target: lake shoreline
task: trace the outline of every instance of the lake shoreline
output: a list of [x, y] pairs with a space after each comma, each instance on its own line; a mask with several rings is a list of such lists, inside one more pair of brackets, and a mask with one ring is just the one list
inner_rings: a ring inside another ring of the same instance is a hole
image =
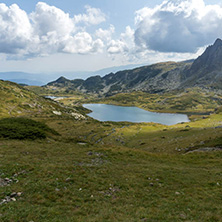
[[180, 123], [190, 122], [190, 120], [186, 114], [166, 113], [159, 112], [153, 111], [155, 112], [145, 110], [138, 107], [132, 106], [121, 106], [109, 104], [97, 103], [89, 103], [85, 104], [82, 104], [83, 107], [93, 112], [86, 114], [90, 117], [99, 121], [106, 121], [121, 122], [142, 123], [156, 123], [166, 125], [174, 125]]

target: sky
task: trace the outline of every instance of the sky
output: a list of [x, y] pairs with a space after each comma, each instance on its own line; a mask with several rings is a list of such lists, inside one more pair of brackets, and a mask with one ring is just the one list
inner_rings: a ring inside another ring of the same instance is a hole
[[110, 67], [127, 65], [132, 64], [149, 64], [166, 61], [179, 61], [195, 58], [201, 54], [208, 45], [212, 44], [218, 38], [222, 38], [222, 3], [218, 0], [114, 0], [83, 0], [79, 1], [73, 0], [52, 0], [38, 1], [34, 0], [30, 1], [26, 0], [8, 0], [0, 3], [0, 72], [13, 71], [20, 71], [34, 73], [73, 72], [82, 71], [94, 71]]

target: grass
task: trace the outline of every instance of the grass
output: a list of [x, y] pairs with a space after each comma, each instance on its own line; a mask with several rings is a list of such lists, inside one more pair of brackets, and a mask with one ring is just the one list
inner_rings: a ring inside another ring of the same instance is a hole
[[59, 104], [51, 100], [43, 98], [32, 92], [18, 85], [18, 84], [7, 81], [4, 81], [0, 80], [0, 118], [14, 117], [23, 116], [27, 117], [28, 116], [32, 117], [35, 116], [49, 116], [51, 115], [53, 110], [60, 111], [64, 112], [65, 110], [67, 113], [67, 108], [66, 110]]
[[178, 91], [178, 90], [161, 94], [151, 94], [144, 92], [123, 93], [117, 94], [113, 96], [105, 98], [92, 100], [91, 102], [100, 103], [105, 103], [117, 105], [130, 106], [135, 106], [151, 111], [163, 112], [180, 113], [186, 113], [190, 115], [195, 114], [193, 113], [200, 114], [214, 112], [215, 109], [219, 108], [222, 104], [222, 99], [221, 95], [218, 95], [212, 92], [205, 91], [201, 89], [197, 88], [193, 88], [191, 89], [182, 90]]
[[[90, 119], [78, 122], [59, 117], [52, 119], [38, 119], [44, 121], [52, 128], [56, 129], [61, 135], [52, 137], [45, 140], [28, 141], [8, 140], [0, 140], [0, 160], [1, 164], [0, 173], [0, 178], [10, 178], [13, 182], [8, 186], [0, 187], [0, 199], [14, 192], [22, 192], [22, 196], [17, 198], [17, 201], [1, 205], [1, 221], [91, 221], [221, 221], [222, 216], [221, 199], [220, 195], [222, 182], [221, 175], [222, 166], [221, 162], [222, 152], [188, 153], [182, 148], [189, 147], [192, 142], [196, 149], [203, 146], [202, 141], [205, 145], [216, 146], [221, 145], [222, 130], [211, 126], [204, 128], [198, 126], [207, 125], [208, 119], [204, 119], [194, 122], [167, 127], [157, 124], [138, 124], [105, 122], [101, 123]], [[214, 118], [219, 121], [221, 118], [218, 113]], [[125, 144], [121, 144], [120, 138], [125, 140]], [[181, 150], [175, 148], [180, 146]]]
[[[105, 221], [109, 222], [118, 221], [129, 222], [139, 221], [166, 222], [189, 221], [218, 222], [222, 221], [221, 189], [222, 183], [222, 151], [189, 153], [188, 151], [205, 147], [222, 147], [222, 128], [218, 127], [222, 125], [222, 114], [220, 108], [220, 100], [208, 100], [216, 95], [204, 93], [199, 96], [205, 101], [200, 109], [193, 108], [194, 112], [200, 112], [211, 111], [217, 108], [217, 112], [207, 116], [193, 115], [191, 122], [168, 126], [153, 123], [101, 122], [89, 118], [80, 120], [73, 119], [68, 115], [54, 115], [42, 113], [38, 115], [31, 115], [33, 120], [22, 120], [22, 126], [27, 126], [25, 121], [33, 127], [39, 126], [46, 134], [46, 139], [26, 140], [18, 140], [0, 139], [0, 202], [13, 193], [23, 193], [15, 197], [16, 201], [12, 200], [4, 204], [0, 204], [0, 221], [5, 222], [23, 221], [60, 222], [80, 221], [89, 222]], [[139, 106], [157, 104], [157, 100], [166, 99], [166, 95], [156, 95], [140, 94], [136, 91], [126, 104], [133, 104]], [[174, 102], [181, 97], [172, 94], [166, 102], [163, 110], [169, 107], [170, 101]], [[16, 126], [14, 119], [1, 119], [0, 124], [13, 122], [12, 126]], [[65, 113], [65, 108], [58, 104], [56, 110]], [[76, 107], [77, 111], [84, 114], [87, 110]], [[130, 98], [128, 94], [122, 94], [117, 96]], [[187, 104], [185, 111], [193, 111]], [[59, 135], [51, 133], [49, 129], [57, 131]], [[196, 91], [185, 94], [191, 99], [190, 95]], [[208, 103], [213, 106], [206, 109]], [[154, 99], [150, 103], [149, 97]], [[184, 97], [181, 103], [185, 104]], [[171, 108], [172, 112], [177, 110]], [[138, 96], [138, 103], [135, 101]]]
[[12, 176], [17, 174], [18, 183], [13, 183], [9, 186], [0, 188], [1, 198], [13, 192], [23, 192], [22, 196], [15, 202], [10, 202], [1, 206], [1, 221], [110, 221], [221, 221], [221, 167], [222, 152], [180, 155], [153, 154], [140, 150], [134, 150], [124, 147], [83, 146], [76, 144], [53, 141], [38, 142], [24, 141], [1, 141], [0, 155], [1, 159], [1, 177], [15, 178]]
[[[46, 87], [34, 86], [26, 86], [25, 88], [41, 96], [49, 96], [62, 97], [57, 99], [57, 101], [67, 106], [68, 105], [75, 105], [80, 103], [84, 103], [84, 101], [88, 101], [95, 98], [95, 96], [90, 95], [79, 92], [75, 90], [70, 89], [68, 90], [65, 88], [59, 88], [50, 86]], [[62, 98], [63, 97], [65, 98]]]

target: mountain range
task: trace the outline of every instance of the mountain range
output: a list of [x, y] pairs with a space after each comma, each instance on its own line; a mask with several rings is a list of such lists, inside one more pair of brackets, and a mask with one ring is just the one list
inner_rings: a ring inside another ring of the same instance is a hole
[[143, 66], [138, 68], [116, 72], [117, 73], [110, 73], [102, 77], [98, 75], [90, 77], [85, 80], [81, 79], [77, 79], [71, 80], [61, 77], [55, 81], [48, 83], [45, 87], [54, 87], [76, 90], [86, 93], [90, 93], [107, 96], [122, 92], [142, 91], [152, 93], [163, 92], [191, 87], [198, 87], [213, 90], [222, 90], [222, 39], [217, 39], [213, 45], [207, 47], [204, 53], [195, 60], [180, 62], [165, 62], [147, 66]]
[[129, 65], [121, 66], [117, 66], [106, 68], [100, 70], [94, 71], [80, 71], [66, 72], [46, 73], [30, 73], [13, 71], [7, 72], [0, 72], [0, 78], [1, 80], [5, 80], [13, 82], [20, 84], [36, 86], [40, 86], [44, 85], [53, 80], [60, 77], [62, 75], [66, 77], [67, 78], [81, 78], [86, 79], [91, 76], [94, 75], [99, 75], [103, 76], [110, 72], [116, 72], [120, 70], [129, 69], [130, 69], [134, 68], [139, 66], [135, 64], [131, 64]]

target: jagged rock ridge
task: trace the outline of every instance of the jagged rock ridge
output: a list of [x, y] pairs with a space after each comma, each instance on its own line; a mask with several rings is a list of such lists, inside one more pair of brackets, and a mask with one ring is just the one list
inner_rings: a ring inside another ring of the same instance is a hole
[[130, 70], [126, 70], [115, 73], [111, 73], [103, 77], [95, 76], [89, 78], [85, 80], [79, 79], [73, 80], [69, 80], [62, 77], [55, 81], [47, 84], [47, 87], [65, 87], [68, 89], [73, 89], [88, 93], [93, 93], [103, 95], [112, 95], [120, 92], [143, 91], [153, 93], [169, 91], [171, 90], [196, 86], [211, 89], [222, 89], [222, 39], [217, 39], [214, 44], [208, 47], [203, 54], [193, 61], [183, 62], [175, 63], [177, 62], [170, 62], [160, 63], [148, 66], [145, 66]]

